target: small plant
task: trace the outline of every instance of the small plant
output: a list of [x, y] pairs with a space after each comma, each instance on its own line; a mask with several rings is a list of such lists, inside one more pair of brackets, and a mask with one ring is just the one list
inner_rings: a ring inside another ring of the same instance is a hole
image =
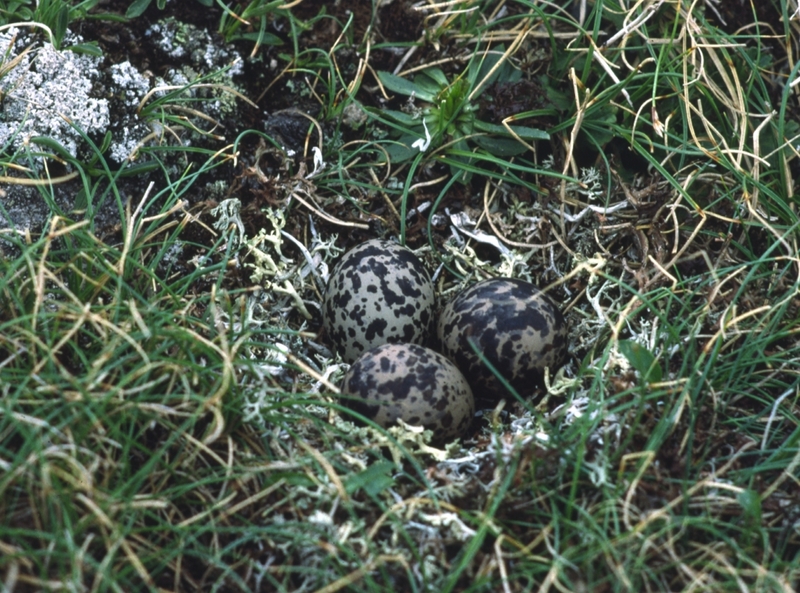
[[[153, 0], [135, 0], [129, 5], [125, 16], [128, 18], [135, 18], [142, 15], [147, 9]], [[215, 0], [196, 0], [202, 5], [208, 7], [212, 6]], [[167, 0], [156, 0], [157, 7], [162, 10], [166, 7]]]
[[[238, 40], [249, 40], [255, 43], [253, 53], [257, 52], [259, 45], [279, 45], [283, 42], [279, 37], [267, 32], [266, 28], [269, 21], [276, 16], [291, 16], [289, 10], [282, 8], [285, 3], [281, 0], [253, 0], [249, 2], [237, 3], [232, 7], [219, 0], [215, 2], [223, 11], [219, 26], [219, 31], [227, 43]], [[134, 18], [143, 14], [151, 4], [153, 0], [136, 0], [130, 4], [125, 17]], [[209, 7], [214, 6], [215, 0], [197, 0], [202, 6]], [[156, 6], [160, 9], [164, 9], [166, 5], [166, 0], [156, 0]], [[242, 31], [242, 27], [256, 29]]]
[[51, 41], [56, 48], [60, 49], [68, 28], [69, 22], [85, 15], [86, 12], [97, 4], [100, 0], [86, 0], [75, 6], [71, 6], [63, 0], [40, 0], [37, 4], [32, 16], [32, 20], [47, 25], [51, 30], [53, 37]]
[[[21, 22], [41, 24], [48, 32], [48, 39], [57, 50], [62, 49], [62, 45], [67, 35], [69, 25], [75, 21], [89, 18], [88, 12], [99, 4], [100, 0], [83, 0], [73, 5], [69, 0], [40, 0], [34, 4], [31, 0], [9, 2], [0, 7], [0, 25]], [[71, 45], [68, 49], [81, 53], [86, 53], [98, 56], [102, 54], [95, 43]], [[110, 14], [96, 14], [91, 17], [108, 20], [120, 20], [118, 16]]]
[[[463, 154], [479, 148], [493, 156], [504, 157], [518, 155], [528, 149], [528, 142], [549, 139], [549, 135], [541, 130], [524, 126], [510, 125], [505, 121], [521, 118], [524, 114], [509, 117], [500, 125], [487, 122], [477, 117], [478, 106], [475, 97], [495, 82], [514, 83], [520, 80], [521, 72], [512, 68], [508, 62], [501, 63], [503, 46], [485, 53], [481, 59], [473, 59], [465, 70], [451, 82], [440, 68], [435, 67], [424, 70], [411, 81], [387, 72], [379, 72], [378, 76], [385, 89], [410, 97], [404, 111], [386, 110], [378, 112], [390, 120], [389, 124], [397, 130], [397, 142], [387, 150], [395, 163], [409, 160], [418, 151], [444, 152], [459, 162], [466, 163], [470, 158]], [[417, 98], [427, 104], [419, 108], [413, 103]]]
[[[266, 27], [269, 20], [275, 16], [282, 15], [289, 15], [288, 10], [279, 8], [286, 3], [281, 0], [266, 1], [262, 0], [252, 0], [248, 3], [239, 3], [232, 9], [220, 3], [224, 11], [220, 21], [219, 30], [227, 42], [238, 40], [249, 40], [255, 43], [254, 53], [261, 44], [278, 45], [282, 43], [281, 39], [274, 35], [266, 32]], [[254, 23], [257, 24], [257, 31], [249, 30], [241, 31], [242, 27], [254, 28]]]

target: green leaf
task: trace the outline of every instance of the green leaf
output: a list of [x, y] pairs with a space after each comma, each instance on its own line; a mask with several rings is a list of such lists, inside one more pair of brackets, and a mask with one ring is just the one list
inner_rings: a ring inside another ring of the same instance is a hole
[[30, 141], [35, 144], [42, 146], [51, 150], [63, 159], [70, 161], [74, 160], [74, 158], [66, 148], [59, 142], [53, 138], [41, 136], [31, 137]]
[[394, 142], [385, 147], [392, 163], [401, 163], [409, 160], [416, 155], [420, 151], [416, 148], [411, 148], [411, 144], [416, 141], [420, 137], [408, 135], [404, 135], [399, 138], [399, 142]]
[[96, 13], [88, 14], [82, 17], [86, 20], [102, 21], [113, 22], [128, 22], [126, 16], [119, 14], [105, 12], [101, 13]]
[[624, 355], [633, 367], [638, 372], [645, 383], [656, 383], [661, 381], [662, 377], [662, 369], [653, 354], [641, 345], [631, 340], [623, 340], [618, 343], [619, 352]]
[[93, 41], [91, 42], [83, 43], [72, 45], [64, 49], [67, 49], [77, 54], [82, 54], [89, 55], [97, 57], [102, 57], [103, 55], [102, 51], [97, 42]]
[[78, 18], [82, 17], [89, 11], [96, 7], [100, 2], [100, 0], [85, 0], [78, 5], [70, 8], [71, 15], [70, 13], [71, 18]]
[[394, 468], [394, 463], [387, 461], [375, 462], [362, 472], [351, 475], [345, 480], [345, 489], [350, 494], [354, 494], [358, 489], [363, 489], [366, 494], [373, 497], [394, 484], [394, 479], [390, 476]]
[[503, 157], [519, 155], [529, 149], [514, 138], [479, 135], [471, 138], [474, 143], [494, 156]]
[[107, 131], [104, 136], [103, 140], [100, 146], [100, 153], [105, 152], [110, 147], [112, 140], [112, 133], [109, 131]]
[[126, 17], [131, 18], [135, 18], [141, 16], [149, 6], [152, 0], [134, 0], [128, 8], [126, 12]]
[[587, 114], [585, 118], [581, 129], [581, 133], [590, 136], [596, 144], [602, 147], [613, 139], [615, 135], [613, 130], [616, 123], [617, 117], [615, 109], [607, 106], [603, 106]]
[[119, 174], [120, 177], [128, 177], [140, 175], [154, 171], [160, 168], [158, 161], [145, 161], [143, 162], [138, 162], [125, 167]]
[[[470, 64], [469, 75], [472, 80], [473, 84], [481, 82], [497, 64], [505, 50], [504, 44], [501, 44], [488, 53], [484, 56], [477, 56]], [[492, 75], [490, 79], [485, 82], [486, 86], [490, 85], [497, 77], [499, 71], [495, 71]]]
[[509, 126], [519, 137], [525, 140], [550, 140], [550, 134], [543, 130], [522, 126]]
[[421, 72], [415, 79], [422, 77], [430, 79], [428, 84], [432, 84], [436, 90], [434, 90], [434, 94], [436, 94], [443, 88], [449, 85], [450, 83], [443, 71], [437, 67], [432, 67]]
[[762, 511], [760, 494], [752, 489], [746, 489], [738, 494], [738, 501], [743, 510], [745, 518], [751, 525], [759, 525], [761, 522]]
[[[549, 140], [550, 136], [547, 132], [538, 129], [522, 126], [509, 126], [518, 136], [524, 140]], [[476, 120], [473, 126], [478, 130], [491, 133], [501, 134], [505, 136], [509, 136], [509, 132], [504, 126]]]
[[[472, 87], [483, 81], [486, 76], [493, 70], [500, 60], [505, 49], [504, 45], [502, 44], [492, 49], [485, 57], [481, 63], [480, 56], [478, 56], [471, 62], [468, 70], [467, 77]], [[479, 90], [482, 91], [498, 81], [507, 82], [515, 82], [521, 79], [522, 72], [513, 67], [507, 59], [496, 69], [492, 73]]]
[[378, 77], [385, 88], [393, 92], [409, 96], [413, 94], [417, 97], [425, 101], [432, 102], [435, 95], [432, 95], [416, 85], [412, 82], [405, 79], [384, 71], [378, 71]]
[[69, 7], [65, 5], [61, 7], [57, 14], [57, 17], [54, 28], [54, 35], [59, 45], [59, 47], [66, 33], [69, 22]]
[[247, 32], [241, 34], [235, 35], [230, 38], [230, 41], [243, 40], [254, 42], [258, 42], [262, 45], [278, 46], [283, 44], [283, 40], [275, 35], [269, 33]]
[[260, 5], [252, 3], [247, 7], [241, 15], [244, 19], [258, 18], [274, 12], [277, 7], [284, 3], [284, 0], [274, 0], [266, 4]]
[[88, 207], [88, 203], [87, 194], [85, 189], [80, 189], [76, 195], [72, 210], [72, 212], [80, 212], [84, 211]]
[[442, 85], [429, 76], [425, 73], [421, 73], [414, 78], [414, 85], [418, 88], [417, 96], [428, 102], [434, 102], [442, 90], [447, 87], [447, 84]]
[[394, 110], [384, 110], [379, 113], [388, 117], [398, 123], [405, 125], [409, 127], [420, 126], [422, 121], [414, 118], [406, 113]]
[[276, 472], [271, 476], [275, 483], [282, 478], [290, 486], [294, 486], [313, 487], [314, 483], [307, 475], [297, 472]]

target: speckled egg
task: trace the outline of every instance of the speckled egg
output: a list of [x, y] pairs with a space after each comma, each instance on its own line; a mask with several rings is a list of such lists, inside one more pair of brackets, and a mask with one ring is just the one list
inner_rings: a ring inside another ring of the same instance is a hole
[[455, 362], [467, 379], [479, 403], [492, 406], [510, 393], [469, 345], [470, 338], [485, 358], [510, 384], [523, 397], [531, 394], [535, 387], [543, 385], [543, 374], [547, 366], [553, 374], [565, 361], [567, 348], [567, 327], [561, 312], [551, 299], [531, 283], [511, 278], [497, 278], [481, 281], [458, 294], [444, 309], [438, 323], [437, 333], [444, 354]]
[[407, 248], [385, 240], [374, 239], [361, 244], [347, 252], [331, 273], [323, 303], [323, 323], [330, 340], [345, 361], [352, 362], [369, 349], [388, 343], [425, 343], [430, 333], [435, 299], [433, 285], [429, 275], [419, 259]]
[[400, 419], [409, 424], [432, 429], [436, 442], [450, 440], [464, 434], [471, 424], [475, 409], [473, 394], [464, 376], [452, 362], [442, 355], [426, 347], [414, 344], [387, 344], [368, 351], [356, 360], [343, 379], [341, 396], [345, 405], [384, 427], [392, 426]]

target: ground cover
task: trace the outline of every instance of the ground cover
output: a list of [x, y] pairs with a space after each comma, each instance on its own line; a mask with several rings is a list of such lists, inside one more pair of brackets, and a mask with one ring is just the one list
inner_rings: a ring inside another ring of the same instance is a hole
[[[789, 0], [758, 3], [576, 1], [342, 2], [85, 1], [7, 2], [0, 10], [0, 568], [5, 590], [322, 591], [792, 591], [800, 588], [800, 309], [797, 205], [800, 9]], [[321, 334], [320, 301], [329, 269], [345, 249], [373, 237], [398, 239], [416, 251], [434, 275], [440, 304], [466, 284], [497, 274], [531, 280], [561, 304], [570, 324], [570, 362], [541, 389], [480, 413], [468, 435], [446, 446], [414, 428], [366, 426], [338, 403], [335, 386], [346, 369]]]

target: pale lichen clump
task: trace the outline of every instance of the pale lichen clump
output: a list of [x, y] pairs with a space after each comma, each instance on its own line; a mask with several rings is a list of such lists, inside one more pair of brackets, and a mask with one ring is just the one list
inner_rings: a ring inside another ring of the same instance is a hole
[[[38, 41], [33, 32], [23, 28], [11, 28], [0, 34], [0, 65], [3, 73], [0, 82], [0, 144], [18, 150], [29, 146], [31, 138], [42, 136], [58, 142], [72, 157], [83, 158], [88, 148], [82, 136], [98, 138], [110, 130], [112, 134], [108, 155], [117, 164], [136, 157], [137, 150], [154, 131], [147, 123], [148, 115], [140, 113], [143, 101], [155, 84], [165, 89], [154, 98], [161, 97], [174, 87], [186, 87], [185, 96], [203, 101], [193, 103], [193, 108], [214, 118], [232, 114], [236, 107], [235, 95], [225, 87], [231, 85], [231, 78], [242, 72], [242, 59], [236, 52], [216, 46], [208, 33], [187, 25], [180, 27], [173, 22], [166, 21], [151, 27], [147, 34], [168, 56], [190, 58], [183, 70], [171, 69], [161, 78], [152, 81], [127, 61], [110, 65], [103, 71], [105, 57], [56, 49], [51, 43]], [[78, 35], [67, 31], [64, 46], [83, 42]], [[212, 84], [196, 85], [196, 80], [201, 79]]]
[[[109, 109], [107, 101], [93, 95], [93, 86], [100, 77], [99, 66], [103, 58], [56, 50], [52, 44], [45, 42], [26, 51], [31, 41], [24, 31], [12, 27], [0, 35], [0, 51], [6, 66], [11, 66], [0, 80], [0, 93], [3, 97], [0, 127], [0, 145], [10, 144], [14, 149], [19, 149], [28, 143], [31, 137], [46, 136], [57, 141], [73, 156], [77, 156], [82, 131], [87, 134], [104, 133], [109, 125]], [[81, 42], [81, 37], [70, 34], [70, 42]]]
[[124, 110], [127, 116], [123, 121], [114, 122], [115, 133], [113, 142], [110, 148], [110, 155], [113, 161], [121, 163], [134, 156], [143, 139], [151, 132], [151, 128], [135, 114], [138, 107], [151, 88], [150, 80], [139, 72], [135, 68], [128, 60], [121, 63], [112, 65], [109, 70], [114, 86], [113, 90], [115, 97], [120, 101], [120, 109]]
[[[0, 47], [5, 73], [0, 80], [1, 111], [0, 144], [19, 150], [29, 146], [31, 138], [46, 137], [59, 143], [72, 157], [83, 158], [88, 148], [82, 137], [99, 137], [111, 129], [114, 138], [109, 146], [109, 155], [114, 162], [123, 163], [150, 131], [149, 127], [139, 120], [135, 112], [140, 101], [150, 89], [150, 81], [128, 62], [110, 65], [107, 74], [102, 71], [103, 57], [56, 49], [51, 43], [34, 41], [32, 34], [25, 29], [11, 28], [0, 35]], [[82, 37], [68, 32], [66, 42], [81, 43]]]
[[172, 58], [188, 58], [194, 67], [200, 70], [208, 72], [233, 64], [228, 76], [234, 76], [243, 72], [243, 65], [239, 53], [232, 49], [221, 47], [207, 31], [187, 23], [182, 23], [172, 18], [167, 18], [151, 26], [145, 33], [146, 37], [151, 38], [160, 51]]
[[[269, 427], [268, 417], [281, 407], [287, 389], [292, 389], [291, 384], [312, 394], [329, 393], [341, 370], [328, 349], [301, 335], [315, 312], [319, 315], [319, 295], [327, 280], [330, 262], [343, 251], [335, 246], [337, 235], [324, 237], [310, 222], [311, 235], [308, 247], [285, 230], [286, 220], [284, 210], [266, 208], [262, 211], [271, 224], [252, 237], [247, 235], [241, 216], [241, 204], [237, 198], [223, 199], [211, 213], [217, 218], [214, 228], [227, 234], [232, 261], [248, 260], [245, 266], [250, 269], [250, 280], [260, 287], [245, 298], [241, 313], [220, 320], [240, 331], [252, 332], [258, 338], [242, 350], [242, 356], [249, 371], [241, 378], [246, 392], [243, 407], [244, 421], [265, 428]], [[329, 411], [327, 407], [304, 406], [306, 413], [325, 418]], [[297, 258], [287, 257], [286, 250], [297, 248], [302, 254]], [[288, 371], [288, 365], [298, 366], [306, 372], [299, 375]], [[303, 318], [298, 327], [295, 321], [295, 313]]]
[[[152, 25], [145, 33], [159, 51], [164, 53], [169, 59], [178, 61], [183, 64], [181, 68], [168, 68], [163, 77], [156, 80], [156, 87], [165, 87], [155, 97], [162, 96], [173, 86], [186, 87], [182, 95], [195, 99], [203, 99], [202, 111], [214, 118], [229, 116], [235, 113], [237, 106], [235, 95], [223, 87], [234, 86], [231, 80], [244, 73], [244, 62], [240, 54], [235, 50], [222, 45], [205, 30], [186, 23], [182, 23], [172, 18], [166, 18]], [[203, 79], [204, 85], [192, 85], [197, 79]], [[193, 106], [197, 109], [198, 103], [194, 102]]]

